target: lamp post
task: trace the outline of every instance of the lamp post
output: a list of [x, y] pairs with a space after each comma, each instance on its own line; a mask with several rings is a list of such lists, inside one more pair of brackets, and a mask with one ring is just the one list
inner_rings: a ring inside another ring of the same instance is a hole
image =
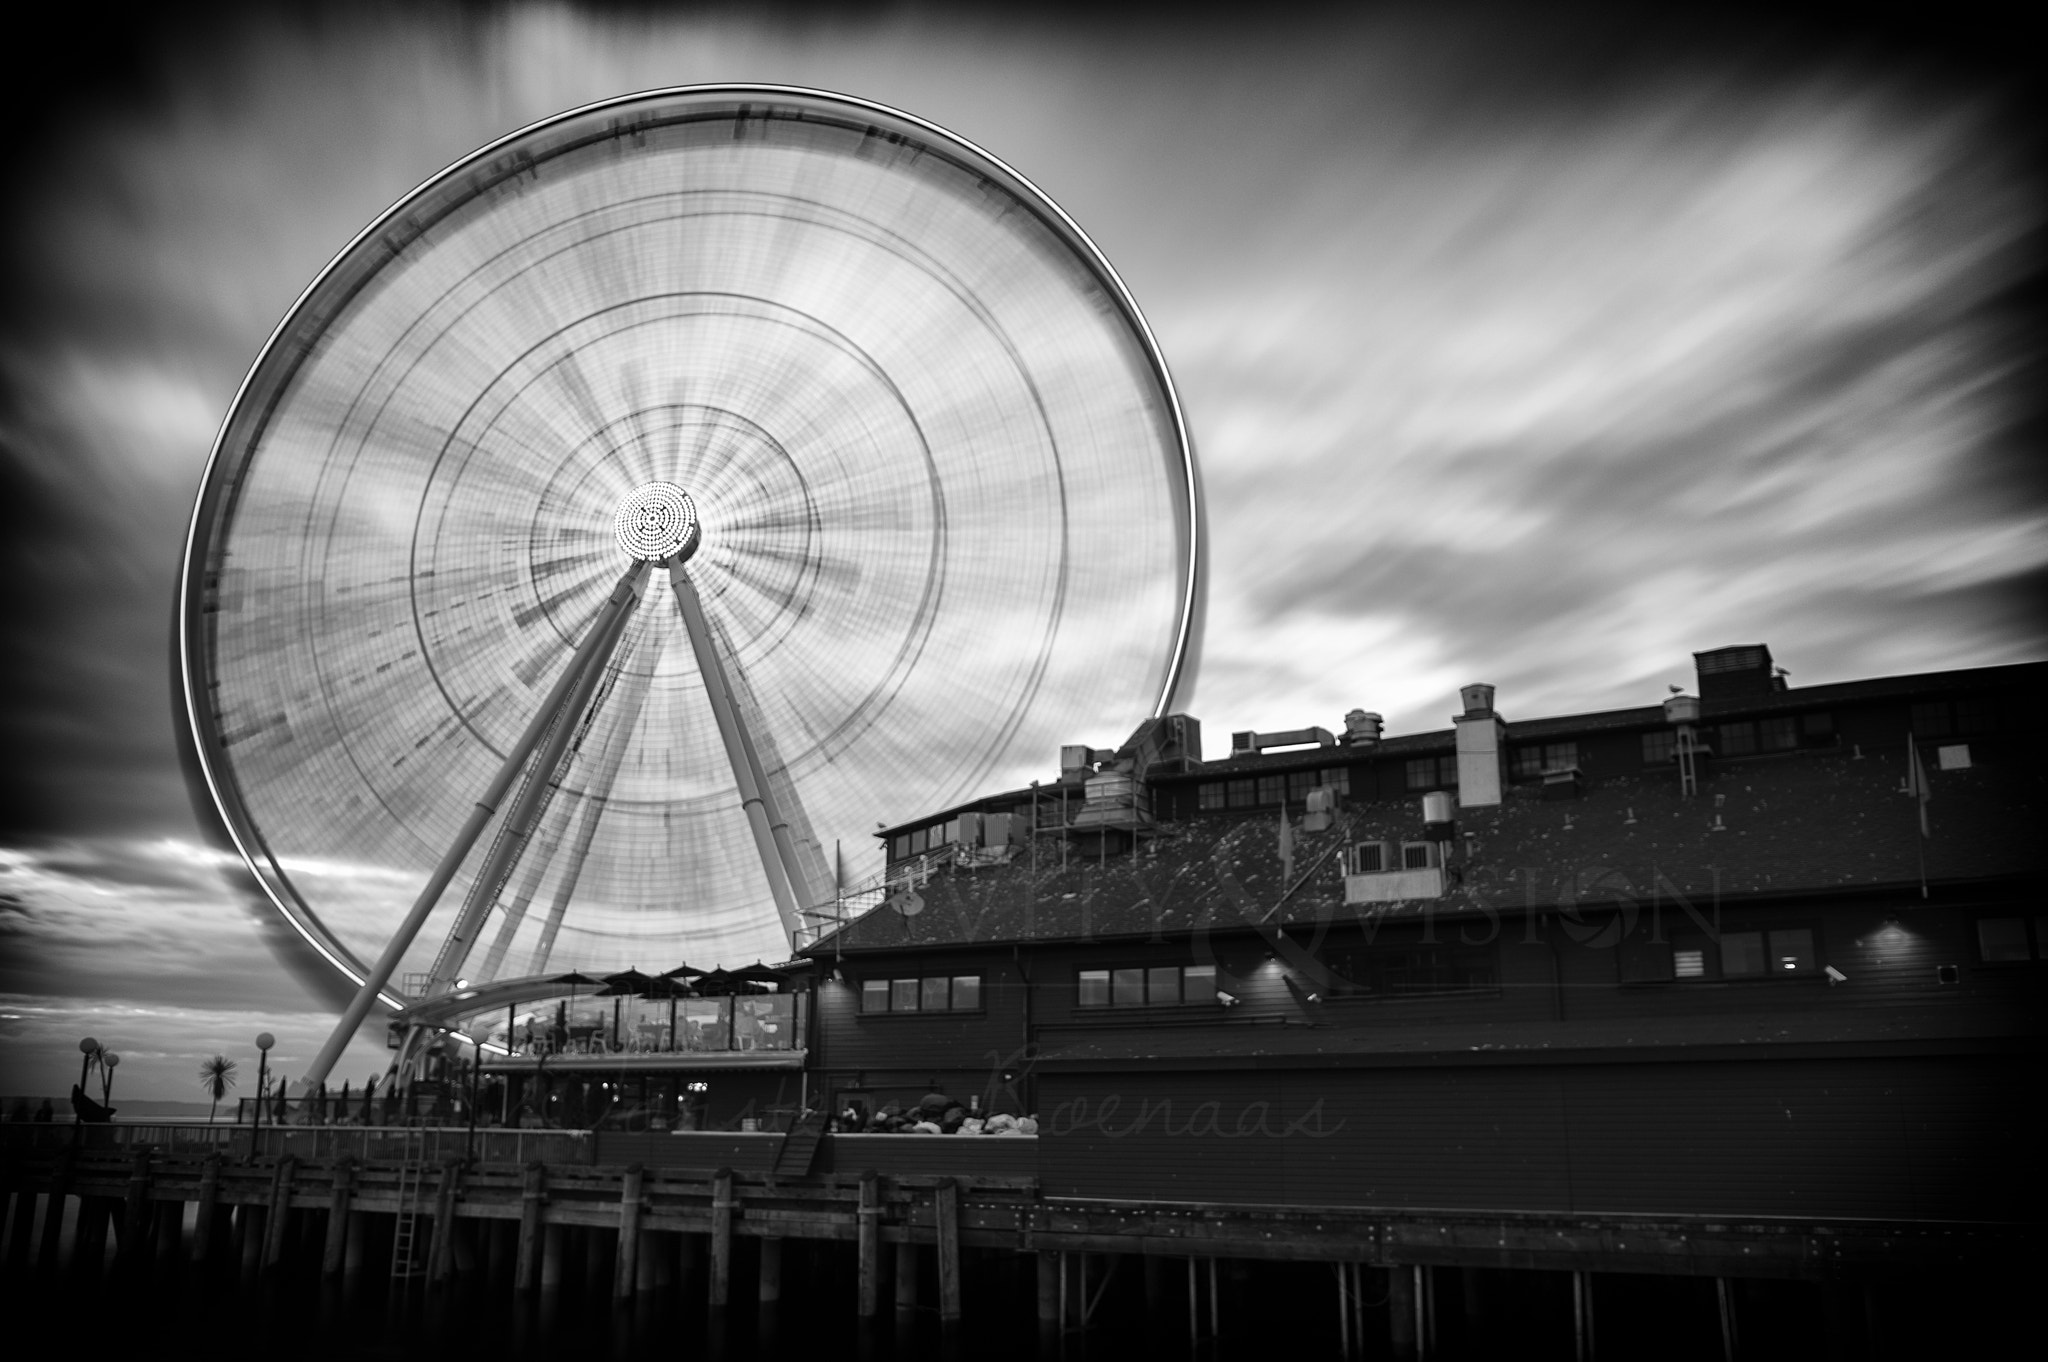
[[259, 1068], [258, 1089], [255, 1101], [254, 1116], [252, 1123], [252, 1152], [253, 1152], [255, 1132], [260, 1129], [264, 1103], [267, 1068], [267, 1053], [274, 1044], [274, 1036], [268, 1032], [263, 1032], [256, 1035], [255, 1042], [259, 1050]]
[[102, 1072], [102, 1105], [108, 1107], [110, 1112], [111, 1084], [114, 1070], [120, 1062], [120, 1056], [115, 1053], [102, 1051], [100, 1057]]
[[101, 1048], [100, 1044], [95, 1038], [87, 1037], [80, 1040], [79, 1049], [84, 1057], [82, 1061], [81, 1072], [78, 1084], [81, 1091], [90, 1073], [91, 1068]]

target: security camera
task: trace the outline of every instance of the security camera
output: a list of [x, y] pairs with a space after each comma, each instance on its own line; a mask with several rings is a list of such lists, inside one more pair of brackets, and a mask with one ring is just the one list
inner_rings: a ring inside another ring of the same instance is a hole
[[1825, 974], [1831, 987], [1848, 981], [1848, 976], [1831, 965], [1827, 965], [1825, 969]]
[[1216, 995], [1220, 1004], [1225, 1007], [1236, 1006], [1240, 1000], [1232, 994], [1219, 990]]

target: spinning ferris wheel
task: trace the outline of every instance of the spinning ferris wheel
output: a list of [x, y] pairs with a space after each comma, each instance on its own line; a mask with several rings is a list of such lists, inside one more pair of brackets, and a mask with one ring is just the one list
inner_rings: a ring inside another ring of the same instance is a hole
[[360, 233], [305, 291], [265, 346], [221, 427], [193, 517], [182, 582], [182, 671], [189, 719], [212, 800], [269, 900], [360, 992], [308, 1080], [323, 1078], [370, 1007], [432, 998], [465, 981], [659, 960], [774, 958], [836, 886], [834, 846], [1009, 780], [1074, 732], [1122, 730], [1170, 706], [1200, 625], [1201, 511], [1190, 445], [1165, 364], [1122, 282], [1075, 224], [1014, 170], [936, 126], [864, 101], [802, 89], [723, 86], [654, 91], [580, 108], [517, 132], [436, 175]]

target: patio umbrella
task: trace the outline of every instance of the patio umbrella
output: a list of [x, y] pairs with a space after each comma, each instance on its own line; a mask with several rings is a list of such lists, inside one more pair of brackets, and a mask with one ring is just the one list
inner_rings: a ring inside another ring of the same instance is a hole
[[732, 975], [720, 967], [701, 975], [696, 981], [696, 987], [699, 993], [708, 995], [721, 992], [730, 992]]
[[604, 988], [601, 996], [623, 997], [628, 996], [646, 996], [646, 991], [655, 981], [633, 967], [604, 977]]
[[699, 978], [708, 972], [692, 967], [686, 963], [664, 973], [659, 977], [673, 980], [678, 979]]
[[731, 972], [729, 977], [736, 983], [765, 984], [780, 984], [787, 978], [786, 974], [779, 970], [766, 966], [758, 960], [753, 964]]
[[588, 986], [597, 987], [600, 981], [591, 978], [575, 971], [562, 975], [547, 981], [553, 984], [564, 984], [570, 987], [570, 1000], [573, 1004], [576, 988], [580, 986]]

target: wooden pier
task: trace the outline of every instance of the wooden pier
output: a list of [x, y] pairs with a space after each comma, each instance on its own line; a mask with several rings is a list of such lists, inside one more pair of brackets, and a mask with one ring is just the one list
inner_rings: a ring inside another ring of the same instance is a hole
[[[1592, 1274], [1620, 1273], [1795, 1280], [1850, 1286], [1929, 1271], [1963, 1273], [2026, 1256], [2022, 1227], [1686, 1217], [1559, 1215], [1350, 1207], [1314, 1209], [1045, 1196], [1036, 1174], [1037, 1140], [824, 1136], [800, 1175], [777, 1175], [777, 1155], [792, 1137], [778, 1134], [622, 1135], [361, 1128], [241, 1130], [214, 1147], [147, 1141], [150, 1129], [44, 1127], [5, 1132], [5, 1188], [11, 1203], [3, 1257], [9, 1276], [105, 1263], [235, 1263], [247, 1278], [284, 1268], [344, 1280], [372, 1274], [440, 1286], [461, 1275], [523, 1292], [557, 1291], [568, 1278], [621, 1301], [678, 1287], [677, 1264], [698, 1264], [710, 1307], [781, 1299], [783, 1246], [797, 1241], [853, 1257], [854, 1299], [808, 1304], [872, 1319], [892, 1303], [898, 1311], [933, 1307], [945, 1323], [975, 1314], [977, 1302], [963, 1297], [963, 1254], [1032, 1259], [1040, 1330], [1086, 1328], [1110, 1261], [1141, 1259], [1148, 1303], [1164, 1281], [1185, 1277], [1189, 1338], [1214, 1336], [1217, 1263], [1252, 1261], [1334, 1264], [1332, 1297], [1347, 1354], [1365, 1346], [1368, 1296], [1386, 1303], [1385, 1336], [1396, 1357], [1427, 1353], [1434, 1273], [1447, 1269], [1572, 1273], [1575, 1308], [1590, 1311]], [[735, 1242], [755, 1241], [750, 1281], [735, 1273]], [[68, 1255], [60, 1230], [76, 1202]]]

